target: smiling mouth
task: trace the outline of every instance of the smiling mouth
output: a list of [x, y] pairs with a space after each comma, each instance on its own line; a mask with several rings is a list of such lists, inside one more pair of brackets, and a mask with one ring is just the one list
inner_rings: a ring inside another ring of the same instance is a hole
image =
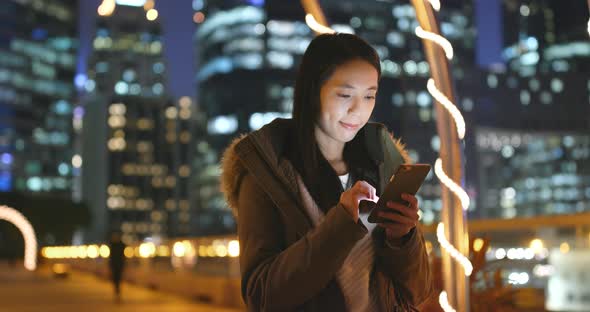
[[360, 124], [353, 124], [345, 123], [341, 121], [340, 120], [340, 125], [346, 129], [349, 130], [355, 130], [359, 128], [360, 126]]

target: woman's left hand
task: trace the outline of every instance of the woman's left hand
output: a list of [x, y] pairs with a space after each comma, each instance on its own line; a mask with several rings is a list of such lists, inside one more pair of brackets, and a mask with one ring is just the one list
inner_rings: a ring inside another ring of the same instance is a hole
[[418, 224], [419, 218], [418, 210], [419, 210], [417, 198], [413, 195], [403, 193], [401, 198], [409, 203], [407, 206], [400, 203], [390, 201], [386, 204], [390, 211], [382, 211], [378, 213], [378, 216], [389, 220], [392, 222], [379, 223], [378, 225], [384, 228], [388, 239], [391, 240], [398, 240], [408, 233]]

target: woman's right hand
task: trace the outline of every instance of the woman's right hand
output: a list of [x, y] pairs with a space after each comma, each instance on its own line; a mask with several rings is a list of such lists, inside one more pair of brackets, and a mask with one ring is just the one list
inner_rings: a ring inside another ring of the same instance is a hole
[[366, 181], [357, 181], [351, 188], [342, 193], [340, 198], [340, 202], [357, 223], [359, 216], [359, 204], [361, 200], [367, 200], [371, 201], [376, 202], [378, 199], [376, 195], [376, 189]]

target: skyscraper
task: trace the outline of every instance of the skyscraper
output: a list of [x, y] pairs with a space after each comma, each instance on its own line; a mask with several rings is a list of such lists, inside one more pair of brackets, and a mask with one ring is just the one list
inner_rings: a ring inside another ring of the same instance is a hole
[[481, 195], [481, 209], [478, 213], [480, 217], [491, 218], [530, 217], [551, 214], [570, 214], [590, 210], [590, 137], [587, 132], [543, 131], [517, 131], [513, 129], [481, 128], [477, 131], [478, 156], [480, 164], [479, 168]]
[[197, 235], [227, 233], [235, 230], [234, 220], [219, 191], [219, 155], [232, 137], [238, 134], [256, 130], [277, 117], [289, 117], [292, 109], [293, 87], [295, 68], [312, 37], [312, 33], [302, 20], [303, 11], [298, 2], [287, 2], [275, 1], [271, 4], [263, 1], [207, 1], [205, 6], [204, 1], [194, 1], [195, 16], [194, 20], [199, 24], [195, 36], [195, 42], [198, 55], [199, 70], [197, 76], [199, 104], [207, 114], [208, 123], [206, 129], [209, 139], [199, 145], [200, 162], [202, 167], [201, 174], [195, 176], [201, 195], [198, 200], [198, 218]]
[[[519, 1], [503, 1], [503, 12], [505, 47], [504, 56], [510, 63], [513, 69], [521, 69], [536, 65], [541, 72], [555, 72], [559, 73], [572, 72], [588, 72], [590, 68], [587, 60], [590, 55], [587, 28], [588, 5], [585, 1], [566, 2], [537, 0], [523, 2]], [[525, 74], [529, 71], [525, 69]]]
[[477, 129], [475, 129], [477, 139], [472, 146], [478, 151], [472, 154], [477, 158], [479, 189], [477, 204], [481, 207], [474, 216], [493, 217], [533, 216], [542, 214], [573, 213], [588, 210], [586, 192], [588, 175], [586, 166], [590, 121], [590, 82], [587, 75], [590, 64], [590, 46], [585, 32], [587, 5], [581, 2], [568, 5], [559, 2], [541, 1], [531, 1], [524, 3], [513, 1], [504, 1], [502, 8], [505, 44], [502, 57], [506, 66], [482, 71], [475, 87], [477, 95], [475, 100]]
[[165, 89], [166, 67], [162, 54], [161, 31], [153, 1], [105, 1], [98, 8], [98, 18], [88, 76], [84, 86], [89, 95], [86, 102], [83, 129], [84, 144], [83, 153], [84, 196], [91, 204], [95, 219], [90, 234], [90, 239], [103, 240], [107, 231], [121, 231], [125, 240], [168, 237], [188, 234], [190, 217], [189, 184], [190, 167], [188, 157], [192, 138], [191, 125], [193, 102], [188, 96], [173, 102]]
[[72, 178], [76, 171], [72, 164], [72, 117], [76, 100], [74, 84], [77, 44], [77, 22], [76, 17], [77, 1], [69, 0], [35, 1], [11, 0], [0, 3], [0, 14], [3, 24], [0, 34], [0, 191], [39, 192], [56, 193], [66, 197], [70, 196], [72, 185]]

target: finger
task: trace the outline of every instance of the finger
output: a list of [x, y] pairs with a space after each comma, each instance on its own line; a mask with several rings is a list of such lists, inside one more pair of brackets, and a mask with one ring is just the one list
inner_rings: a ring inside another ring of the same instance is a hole
[[418, 206], [418, 201], [416, 197], [410, 194], [404, 193], [401, 197], [408, 202], [409, 202], [409, 207], [414, 207], [414, 208]]
[[419, 218], [418, 210], [416, 209], [411, 208], [399, 203], [389, 201], [386, 206], [390, 209], [395, 211], [409, 218], [413, 219], [418, 220]]
[[363, 180], [359, 180], [361, 181], [357, 181], [357, 183], [355, 183], [355, 187], [363, 188], [364, 189], [371, 190], [375, 191], [375, 187], [374, 187], [370, 184], [367, 182]]
[[355, 185], [355, 190], [363, 194], [369, 198], [371, 198], [372, 194], [376, 192], [374, 187], [365, 181], [358, 181]]
[[372, 203], [371, 197], [370, 199], [370, 194], [360, 191], [356, 191], [358, 192], [354, 192], [352, 196], [353, 196], [354, 199], [360, 203], [360, 201], [366, 200], [367, 201], [371, 201]]
[[415, 219], [393, 212], [387, 212], [383, 211], [378, 213], [378, 216], [393, 222], [398, 223], [402, 225], [415, 226], [417, 222], [417, 218]]

